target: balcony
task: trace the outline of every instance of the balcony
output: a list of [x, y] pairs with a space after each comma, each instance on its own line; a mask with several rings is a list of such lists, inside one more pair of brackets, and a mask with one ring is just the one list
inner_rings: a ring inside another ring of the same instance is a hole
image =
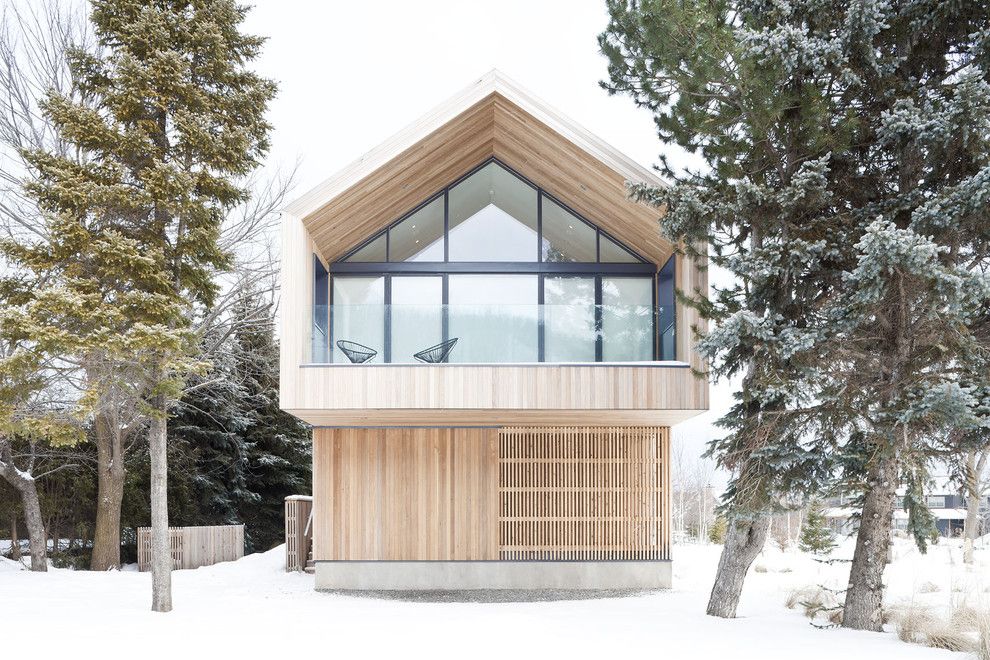
[[308, 341], [312, 365], [457, 364], [465, 365], [532, 364], [644, 363], [672, 359], [675, 353], [674, 315], [664, 313], [664, 309], [648, 305], [538, 304], [449, 304], [445, 305], [387, 304], [315, 305]]

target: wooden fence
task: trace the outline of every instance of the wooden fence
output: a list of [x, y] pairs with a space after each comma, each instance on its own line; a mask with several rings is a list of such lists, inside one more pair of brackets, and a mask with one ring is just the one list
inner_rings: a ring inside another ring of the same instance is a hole
[[505, 560], [669, 560], [669, 459], [669, 429], [662, 427], [530, 427], [499, 430], [499, 558]]
[[287, 572], [304, 570], [308, 562], [312, 539], [312, 531], [310, 523], [313, 500], [312, 496], [293, 495], [285, 498], [285, 514], [286, 568]]
[[[244, 524], [237, 525], [176, 527], [170, 528], [170, 548], [173, 561], [173, 569], [191, 569], [241, 558], [244, 554]], [[151, 562], [151, 528], [141, 526], [138, 530], [138, 563], [139, 571], [149, 571]]]

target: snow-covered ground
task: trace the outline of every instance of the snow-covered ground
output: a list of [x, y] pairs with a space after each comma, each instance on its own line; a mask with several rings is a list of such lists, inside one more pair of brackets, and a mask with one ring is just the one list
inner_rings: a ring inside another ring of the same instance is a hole
[[[284, 573], [282, 548], [212, 567], [174, 573], [174, 612], [165, 615], [150, 613], [150, 575], [128, 570], [106, 574], [55, 569], [46, 574], [32, 574], [9, 560], [0, 559], [0, 635], [4, 657], [25, 657], [38, 649], [79, 658], [240, 657], [408, 658], [421, 656], [469, 658], [588, 657], [723, 658], [762, 660], [964, 658], [968, 656], [902, 643], [894, 635], [814, 628], [799, 611], [786, 609], [783, 603], [793, 589], [816, 584], [843, 585], [849, 565], [818, 563], [805, 554], [768, 549], [758, 558], [748, 580], [738, 620], [719, 620], [703, 615], [720, 547], [687, 545], [675, 547], [674, 590], [622, 598], [520, 603], [440, 603], [385, 600], [313, 592], [313, 576]], [[974, 606], [990, 607], [990, 547], [977, 550], [977, 566], [963, 567], [959, 543], [944, 541], [922, 557], [907, 541], [899, 541], [887, 575], [891, 602], [917, 601], [947, 607], [964, 601]], [[846, 542], [834, 556], [848, 556], [852, 546]]]

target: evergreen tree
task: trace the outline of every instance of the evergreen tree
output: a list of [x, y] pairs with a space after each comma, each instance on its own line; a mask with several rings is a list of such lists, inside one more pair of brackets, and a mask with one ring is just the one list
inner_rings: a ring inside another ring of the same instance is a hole
[[258, 295], [246, 295], [236, 309], [236, 314], [245, 321], [238, 324], [233, 343], [234, 369], [243, 394], [238, 404], [248, 422], [243, 434], [246, 458], [245, 485], [251, 496], [242, 500], [237, 515], [246, 526], [248, 546], [253, 550], [262, 551], [281, 543], [283, 538], [284, 498], [289, 495], [310, 493], [311, 487], [311, 433], [305, 424], [279, 408], [279, 348], [274, 336], [274, 318], [271, 304], [260, 304]]
[[799, 543], [799, 548], [804, 552], [820, 555], [829, 554], [836, 546], [833, 533], [824, 514], [824, 506], [820, 500], [813, 500], [810, 505], [801, 532]]
[[[814, 493], [840, 465], [844, 484], [862, 493], [864, 524], [860, 525], [842, 625], [877, 630], [881, 626], [882, 578], [897, 482], [922, 483], [933, 451], [933, 435], [965, 419], [975, 401], [959, 380], [968, 363], [985, 349], [970, 328], [987, 313], [988, 197], [988, 63], [990, 20], [986, 3], [803, 0], [784, 4], [760, 0], [685, 3], [665, 0], [626, 2], [608, 2], [612, 19], [601, 43], [610, 63], [611, 91], [628, 93], [654, 112], [661, 139], [701, 154], [708, 167], [701, 174], [665, 169], [675, 185], [661, 190], [639, 189], [637, 195], [669, 209], [661, 224], [667, 235], [710, 246], [714, 262], [735, 274], [738, 284], [696, 303], [717, 325], [700, 346], [712, 359], [716, 376], [746, 370], [738, 404], [723, 421], [733, 432], [711, 447], [724, 466], [736, 469], [727, 499], [735, 515], [769, 505], [780, 496]], [[762, 545], [759, 529], [733, 523], [708, 611], [731, 616], [732, 592], [719, 588], [727, 566], [731, 585], [743, 583], [731, 549]], [[923, 502], [913, 501], [911, 523], [920, 545], [926, 536]]]
[[232, 0], [165, 0], [148, 4], [143, 0], [92, 0], [90, 17], [100, 52], [72, 54], [71, 69], [80, 91], [92, 100], [95, 110], [61, 94], [51, 93], [44, 108], [61, 137], [90, 156], [84, 165], [55, 154], [37, 153], [30, 158], [39, 175], [37, 189], [52, 210], [76, 223], [81, 218], [98, 221], [129, 242], [127, 253], [149, 262], [156, 281], [134, 280], [130, 290], [161, 296], [162, 306], [148, 310], [157, 316], [134, 326], [146, 330], [139, 355], [149, 358], [138, 364], [137, 400], [147, 418], [151, 468], [152, 558], [152, 608], [158, 612], [171, 610], [167, 499], [167, 428], [170, 409], [179, 400], [187, 378], [204, 369], [195, 359], [199, 343], [189, 330], [197, 309], [210, 309], [218, 291], [215, 275], [231, 267], [232, 255], [220, 248], [218, 239], [225, 212], [246, 199], [248, 193], [235, 181], [253, 170], [268, 147], [265, 109], [276, 86], [245, 68], [259, 53], [263, 40], [238, 31], [247, 11]]
[[710, 453], [733, 475], [722, 503], [729, 529], [707, 613], [733, 618], [747, 570], [763, 547], [777, 503], [796, 492], [814, 492], [828, 473], [818, 439], [805, 433], [809, 420], [787, 412], [805, 409], [812, 403], [803, 366], [792, 360], [795, 351], [815, 341], [818, 330], [813, 311], [840, 282], [838, 257], [828, 241], [842, 242], [848, 234], [847, 219], [835, 213], [837, 202], [828, 189], [829, 172], [850, 167], [832, 158], [849, 142], [854, 116], [845, 117], [825, 89], [838, 76], [833, 62], [808, 52], [774, 48], [776, 20], [759, 2], [608, 1], [611, 20], [599, 43], [609, 62], [609, 92], [630, 94], [639, 105], [653, 111], [660, 140], [700, 154], [708, 165], [704, 172], [680, 171], [661, 158], [662, 171], [674, 184], [663, 188], [635, 187], [634, 195], [666, 210], [659, 227], [665, 235], [683, 241], [684, 248], [733, 274], [735, 281], [706, 299], [703, 291], [680, 292], [715, 327], [697, 346], [709, 358], [712, 377], [744, 376], [731, 411], [719, 423], [730, 432], [712, 443]]

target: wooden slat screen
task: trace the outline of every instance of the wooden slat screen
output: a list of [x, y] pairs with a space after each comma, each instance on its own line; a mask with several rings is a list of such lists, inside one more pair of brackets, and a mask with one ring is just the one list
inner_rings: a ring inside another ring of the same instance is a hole
[[669, 560], [669, 522], [664, 514], [669, 510], [669, 429], [665, 427], [505, 427], [499, 432], [499, 558], [505, 560]]
[[311, 511], [313, 506], [312, 497], [302, 496], [290, 496], [285, 499], [285, 519], [286, 571], [301, 571], [306, 567], [309, 551], [309, 545], [306, 533]]

